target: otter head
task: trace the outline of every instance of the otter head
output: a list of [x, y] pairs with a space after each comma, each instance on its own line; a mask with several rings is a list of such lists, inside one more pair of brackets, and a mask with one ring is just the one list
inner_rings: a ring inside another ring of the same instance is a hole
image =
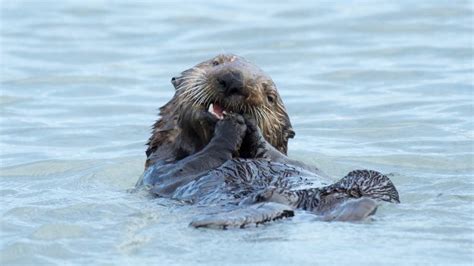
[[[157, 150], [157, 145], [163, 144], [163, 139], [167, 138], [169, 142], [175, 142], [176, 158], [182, 158], [203, 148], [209, 141], [213, 133], [214, 124], [218, 119], [222, 119], [225, 112], [233, 112], [242, 114], [255, 120], [266, 140], [282, 153], [286, 154], [288, 139], [294, 137], [294, 132], [282, 101], [278, 93], [276, 86], [270, 77], [259, 68], [241, 57], [234, 55], [219, 55], [214, 58], [203, 62], [183, 72], [178, 77], [174, 77], [171, 81], [177, 91], [171, 101], [161, 108], [161, 119], [155, 125], [153, 135], [150, 139], [147, 155], [149, 156]], [[165, 120], [175, 121], [170, 123]]]

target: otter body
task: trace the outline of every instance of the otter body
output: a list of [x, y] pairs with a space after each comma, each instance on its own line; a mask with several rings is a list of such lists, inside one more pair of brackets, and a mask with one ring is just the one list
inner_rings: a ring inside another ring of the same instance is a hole
[[322, 220], [361, 220], [374, 213], [380, 201], [399, 202], [398, 192], [387, 177], [375, 171], [363, 170], [353, 171], [334, 184], [318, 169], [286, 157], [288, 139], [295, 135], [283, 103], [271, 78], [256, 66], [236, 55], [220, 55], [183, 72], [181, 76], [171, 79], [176, 91], [172, 100], [160, 109], [161, 119], [155, 123], [148, 145], [145, 171], [136, 186], [146, 188], [154, 195], [187, 201], [193, 204], [223, 207], [219, 212], [196, 217], [190, 224], [196, 227], [244, 227], [294, 215], [294, 210], [300, 209], [312, 212]]

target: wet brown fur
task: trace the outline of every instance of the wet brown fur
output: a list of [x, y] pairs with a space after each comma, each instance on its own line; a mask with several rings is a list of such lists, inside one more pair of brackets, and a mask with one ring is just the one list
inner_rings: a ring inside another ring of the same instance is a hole
[[[294, 133], [288, 115], [274, 83], [269, 76], [257, 67], [241, 57], [233, 55], [219, 55], [214, 58], [203, 62], [181, 73], [181, 76], [171, 79], [176, 89], [175, 94], [171, 100], [160, 108], [160, 118], [153, 126], [152, 135], [149, 139], [148, 143], [146, 167], [160, 161], [164, 163], [179, 160], [202, 149], [209, 141], [213, 133], [213, 124], [208, 122], [207, 108], [211, 102], [219, 102], [226, 110], [235, 112], [246, 113], [255, 119], [266, 140], [285, 155], [287, 151], [288, 139], [294, 137]], [[236, 69], [243, 74], [248, 95], [244, 98], [228, 99], [221, 96], [216, 88], [215, 75], [220, 71], [225, 71], [229, 69]]]

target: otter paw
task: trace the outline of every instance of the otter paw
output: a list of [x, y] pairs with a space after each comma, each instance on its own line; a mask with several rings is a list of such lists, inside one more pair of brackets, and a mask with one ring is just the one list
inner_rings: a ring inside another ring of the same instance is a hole
[[215, 116], [206, 111], [202, 111], [198, 113], [198, 116], [196, 120], [201, 121], [199, 122], [203, 125], [211, 125], [213, 126], [220, 120]]
[[249, 144], [257, 145], [261, 142], [265, 141], [258, 126], [257, 125], [256, 121], [252, 118], [247, 118], [246, 116], [245, 121], [247, 128], [245, 139], [249, 142]]
[[225, 113], [223, 119], [218, 121], [216, 125], [215, 134], [217, 136], [222, 136], [228, 139], [233, 139], [238, 140], [240, 146], [241, 141], [244, 136], [247, 129], [244, 118], [240, 114], [232, 113]]
[[261, 132], [261, 131], [256, 122], [255, 119], [249, 116], [245, 116], [245, 121], [247, 128], [247, 130], [241, 146], [240, 152], [240, 156], [244, 158], [265, 158], [268, 152], [267, 148], [267, 142]]

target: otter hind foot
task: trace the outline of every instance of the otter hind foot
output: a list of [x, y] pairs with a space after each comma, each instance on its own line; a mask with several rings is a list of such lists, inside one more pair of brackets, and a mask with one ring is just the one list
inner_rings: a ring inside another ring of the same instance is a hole
[[292, 208], [281, 204], [269, 202], [266, 202], [238, 208], [228, 212], [206, 215], [200, 216], [193, 220], [189, 225], [199, 229], [200, 227], [221, 229], [234, 228], [243, 228], [250, 225], [258, 226], [260, 224], [280, 219], [294, 216], [294, 212]]
[[388, 177], [384, 175], [379, 172], [372, 170], [354, 170], [350, 172], [343, 178], [336, 183], [336, 187], [340, 187], [346, 189], [348, 194], [352, 196], [357, 198], [362, 197], [367, 197], [376, 200], [389, 202], [394, 203], [400, 203], [399, 195], [397, 189]]
[[370, 170], [356, 170], [351, 172], [339, 181], [331, 185], [325, 187], [296, 190], [289, 190], [284, 188], [268, 187], [257, 194], [248, 200], [255, 202], [274, 202], [295, 208], [309, 211], [319, 216], [319, 219], [325, 221], [360, 221], [375, 213], [379, 204], [384, 201], [394, 203], [400, 203], [398, 192], [395, 187], [388, 177], [378, 172]]

